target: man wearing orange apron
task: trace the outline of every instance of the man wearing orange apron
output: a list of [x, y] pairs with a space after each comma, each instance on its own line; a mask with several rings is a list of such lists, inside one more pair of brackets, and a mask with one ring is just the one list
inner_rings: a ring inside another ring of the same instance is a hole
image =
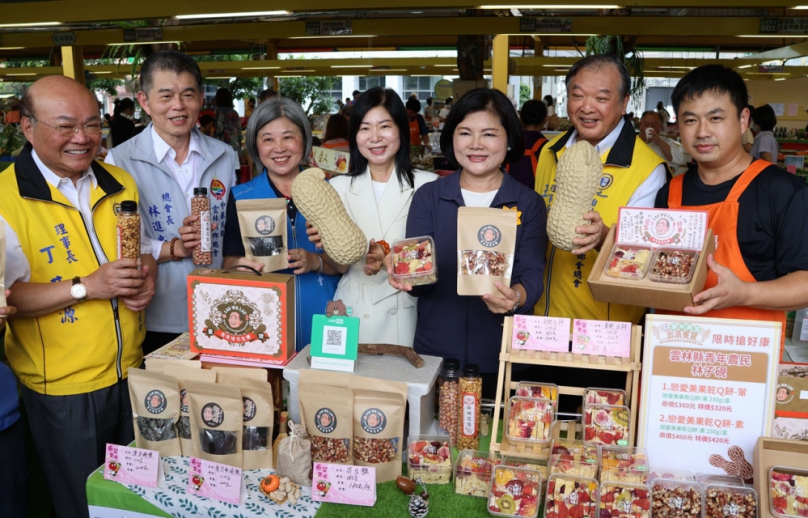
[[417, 98], [411, 97], [406, 102], [406, 110], [409, 118], [410, 138], [410, 146], [417, 146], [423, 144], [429, 151], [433, 151], [429, 141], [428, 130], [423, 117], [418, 113], [421, 108], [420, 102]]
[[743, 79], [734, 71], [719, 65], [706, 65], [693, 70], [680, 80], [672, 94], [682, 145], [698, 164], [682, 175], [676, 177], [657, 193], [656, 206], [660, 208], [703, 210], [708, 211], [708, 224], [716, 238], [716, 251], [708, 260], [709, 271], [704, 291], [694, 296], [694, 305], [683, 308], [683, 313], [711, 317], [781, 322], [784, 336], [786, 310], [808, 307], [808, 242], [805, 238], [808, 227], [808, 187], [804, 181], [768, 162], [754, 159], [742, 148], [741, 137], [748, 127], [747, 90]]

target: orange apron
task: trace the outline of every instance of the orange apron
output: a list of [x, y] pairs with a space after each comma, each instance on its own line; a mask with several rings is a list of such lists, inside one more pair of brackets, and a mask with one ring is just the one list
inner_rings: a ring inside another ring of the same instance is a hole
[[420, 129], [417, 118], [409, 121], [410, 139], [410, 146], [418, 146], [422, 145], [420, 131]]
[[[757, 282], [746, 266], [739, 247], [737, 235], [737, 227], [739, 208], [738, 199], [752, 181], [766, 168], [773, 164], [762, 160], [755, 160], [739, 177], [724, 202], [701, 206], [682, 206], [682, 187], [684, 175], [675, 176], [669, 184], [668, 208], [673, 209], [702, 210], [708, 212], [708, 227], [712, 228], [716, 241], [715, 261], [728, 268], [744, 282]], [[698, 316], [747, 320], [773, 321], [781, 323], [781, 358], [784, 345], [786, 324], [786, 312], [777, 310], [768, 310], [742, 306], [713, 310]], [[713, 287], [718, 283], [717, 275], [710, 269], [704, 286], [705, 290]]]

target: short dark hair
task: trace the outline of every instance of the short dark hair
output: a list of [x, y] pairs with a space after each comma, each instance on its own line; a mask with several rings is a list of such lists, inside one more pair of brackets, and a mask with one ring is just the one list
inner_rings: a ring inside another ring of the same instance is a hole
[[207, 126], [206, 125], [214, 122], [215, 120], [213, 116], [209, 114], [204, 114], [199, 117], [199, 123], [201, 127]]
[[453, 106], [446, 119], [440, 139], [440, 145], [445, 157], [453, 163], [458, 163], [455, 157], [453, 145], [453, 139], [455, 130], [468, 115], [478, 112], [489, 111], [497, 115], [507, 134], [508, 151], [503, 163], [515, 163], [524, 156], [524, 139], [522, 127], [517, 114], [510, 100], [500, 90], [484, 88], [478, 88], [465, 93]]
[[113, 114], [117, 116], [124, 111], [130, 108], [134, 108], [135, 104], [132, 98], [119, 98], [114, 102], [115, 106], [113, 112]]
[[259, 103], [264, 101], [273, 97], [276, 97], [278, 94], [274, 89], [270, 88], [267, 89], [262, 91], [259, 96]]
[[186, 54], [175, 50], [163, 50], [149, 56], [142, 64], [139, 77], [139, 85], [141, 90], [148, 96], [149, 92], [153, 86], [154, 73], [158, 71], [171, 71], [178, 75], [184, 73], [188, 73], [193, 76], [198, 92], [202, 93], [202, 81], [201, 72], [199, 67], [195, 60]]
[[754, 109], [751, 114], [753, 121], [760, 126], [761, 131], [772, 131], [777, 124], [777, 119], [773, 109], [769, 104], [765, 104]]
[[748, 103], [748, 90], [742, 77], [732, 69], [716, 64], [699, 66], [687, 73], [677, 84], [671, 96], [671, 101], [674, 107], [674, 111], [678, 113], [681, 102], [699, 97], [706, 92], [713, 92], [719, 94], [728, 93], [732, 104], [736, 107], [739, 117]]
[[604, 66], [614, 66], [619, 73], [621, 81], [619, 93], [621, 100], [630, 94], [631, 81], [629, 73], [624, 61], [613, 54], [599, 54], [585, 57], [575, 63], [568, 72], [565, 79], [565, 84], [569, 95], [570, 85], [574, 77], [582, 70], [590, 68], [600, 68]]
[[403, 102], [394, 90], [375, 87], [364, 92], [356, 101], [352, 108], [349, 124], [349, 134], [348, 139], [350, 147], [352, 170], [348, 175], [355, 176], [363, 174], [368, 166], [368, 161], [359, 151], [356, 138], [365, 115], [372, 109], [379, 106], [383, 107], [390, 115], [399, 132], [400, 147], [396, 155], [395, 162], [396, 171], [400, 185], [414, 187], [414, 175], [409, 153], [410, 147], [409, 119]]
[[359, 90], [355, 90], [352, 92], [352, 96], [356, 97], [357, 95], [361, 95], [361, 92]]
[[406, 109], [411, 110], [417, 113], [420, 112], [421, 108], [421, 104], [419, 100], [418, 99], [413, 97], [409, 97], [406, 103]]
[[334, 139], [343, 138], [347, 140], [349, 133], [349, 123], [347, 118], [340, 114], [333, 114], [329, 117], [323, 137], [323, 142]]
[[543, 97], [543, 99], [546, 103], [547, 106], [553, 106], [554, 104], [554, 100], [552, 96], [548, 94]]
[[428, 106], [431, 106], [433, 102], [433, 98], [432, 97], [428, 97], [426, 101]]
[[645, 118], [646, 115], [651, 115], [655, 116], [659, 119], [660, 123], [660, 124], [664, 124], [664, 121], [661, 114], [659, 112], [651, 110], [644, 111], [640, 118], [641, 119]]
[[[33, 101], [32, 97], [29, 93], [30, 87], [27, 87], [21, 96], [18, 105], [21, 117], [34, 118]], [[13, 105], [12, 108], [13, 111]]]
[[219, 107], [228, 107], [232, 108], [234, 106], [232, 94], [229, 89], [225, 88], [219, 88], [215, 95], [215, 104]]
[[522, 121], [525, 126], [530, 125], [539, 126], [543, 124], [547, 116], [547, 106], [541, 101], [531, 99], [524, 103], [520, 112]]

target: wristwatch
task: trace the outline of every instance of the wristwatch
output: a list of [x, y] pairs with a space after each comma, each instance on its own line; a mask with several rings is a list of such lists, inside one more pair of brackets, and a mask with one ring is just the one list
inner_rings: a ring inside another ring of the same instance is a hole
[[80, 277], [78, 275], [72, 279], [72, 285], [70, 289], [70, 294], [76, 301], [81, 302], [85, 301], [87, 294], [87, 289], [85, 285], [81, 283]]

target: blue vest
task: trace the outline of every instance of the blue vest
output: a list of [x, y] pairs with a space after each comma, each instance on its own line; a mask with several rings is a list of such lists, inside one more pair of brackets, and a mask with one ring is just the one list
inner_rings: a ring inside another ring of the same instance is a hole
[[[312, 318], [314, 314], [325, 314], [326, 306], [333, 298], [340, 276], [334, 276], [319, 274], [315, 272], [309, 272], [304, 274], [295, 276], [295, 294], [296, 308], [295, 315], [296, 350], [299, 351], [311, 342]], [[262, 174], [243, 184], [233, 187], [232, 193], [235, 200], [244, 200], [277, 198], [265, 169]], [[294, 222], [287, 218], [287, 231], [289, 243], [288, 249], [300, 248], [313, 253], [321, 254], [323, 250], [318, 250], [308, 239], [306, 232], [306, 220], [302, 213], [298, 212]], [[274, 273], [293, 274], [293, 269], [285, 269]]]

